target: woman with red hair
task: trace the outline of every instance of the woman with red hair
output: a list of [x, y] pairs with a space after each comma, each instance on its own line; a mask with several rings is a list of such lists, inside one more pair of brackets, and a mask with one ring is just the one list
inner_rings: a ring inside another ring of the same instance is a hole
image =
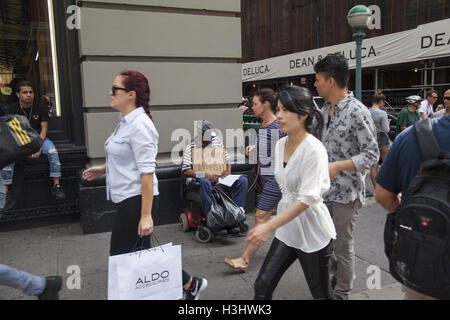
[[[120, 122], [105, 144], [106, 165], [89, 168], [83, 172], [83, 178], [89, 181], [99, 177], [106, 173], [107, 198], [117, 204], [118, 214], [114, 223], [111, 238], [110, 255], [113, 256], [135, 251], [137, 243], [142, 243], [141, 248], [151, 248], [150, 236], [154, 227], [152, 216], [157, 210], [159, 198], [158, 181], [155, 173], [158, 148], [158, 133], [151, 118], [149, 103], [150, 99], [150, 89], [147, 78], [141, 73], [137, 71], [125, 71], [115, 78], [110, 95], [111, 99], [110, 106], [120, 112]], [[207, 285], [206, 279], [192, 277], [183, 271], [183, 281], [186, 299], [198, 299], [199, 293], [205, 289]]]

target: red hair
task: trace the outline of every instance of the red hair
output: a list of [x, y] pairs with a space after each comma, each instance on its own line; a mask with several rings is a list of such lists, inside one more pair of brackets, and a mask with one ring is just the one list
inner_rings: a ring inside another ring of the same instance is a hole
[[124, 87], [136, 92], [136, 107], [143, 107], [147, 115], [152, 119], [149, 102], [150, 102], [150, 93], [151, 93], [149, 84], [147, 78], [141, 73], [137, 71], [124, 71], [119, 75], [123, 77], [123, 81]]

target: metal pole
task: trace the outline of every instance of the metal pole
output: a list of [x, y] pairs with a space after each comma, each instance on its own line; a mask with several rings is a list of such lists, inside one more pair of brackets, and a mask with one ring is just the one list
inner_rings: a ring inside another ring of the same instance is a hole
[[375, 71], [375, 84], [374, 89], [375, 87], [375, 92], [378, 91], [378, 68], [376, 68]]
[[432, 68], [431, 83], [431, 88], [434, 89], [435, 81], [435, 63], [433, 60], [432, 64]]
[[355, 84], [356, 98], [361, 101], [362, 101], [362, 49], [362, 42], [365, 36], [366, 35], [362, 32], [364, 28], [355, 28], [356, 33], [353, 35], [356, 41], [356, 86]]

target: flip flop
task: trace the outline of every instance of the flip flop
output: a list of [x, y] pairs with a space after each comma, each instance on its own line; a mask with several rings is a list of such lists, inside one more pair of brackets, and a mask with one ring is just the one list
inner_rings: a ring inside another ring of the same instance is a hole
[[249, 263], [246, 258], [240, 257], [240, 259], [244, 261], [246, 264], [247, 265], [243, 266], [236, 267], [233, 262], [229, 259], [228, 258], [224, 258], [224, 262], [232, 268], [236, 270], [238, 270], [244, 272], [248, 271], [248, 267]]

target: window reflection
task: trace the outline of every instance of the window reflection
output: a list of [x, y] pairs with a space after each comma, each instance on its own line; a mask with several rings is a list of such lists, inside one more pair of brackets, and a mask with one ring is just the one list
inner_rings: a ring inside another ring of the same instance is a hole
[[[35, 99], [47, 106], [51, 117], [60, 116], [60, 112], [58, 88], [55, 84], [57, 79], [56, 72], [56, 60], [53, 31], [52, 0], [2, 0], [0, 4], [0, 84], [4, 89], [0, 91], [0, 104], [6, 106], [17, 101], [15, 90], [16, 85], [22, 80], [27, 80], [33, 83], [35, 94]], [[12, 92], [8, 92], [7, 87], [12, 88]]]

